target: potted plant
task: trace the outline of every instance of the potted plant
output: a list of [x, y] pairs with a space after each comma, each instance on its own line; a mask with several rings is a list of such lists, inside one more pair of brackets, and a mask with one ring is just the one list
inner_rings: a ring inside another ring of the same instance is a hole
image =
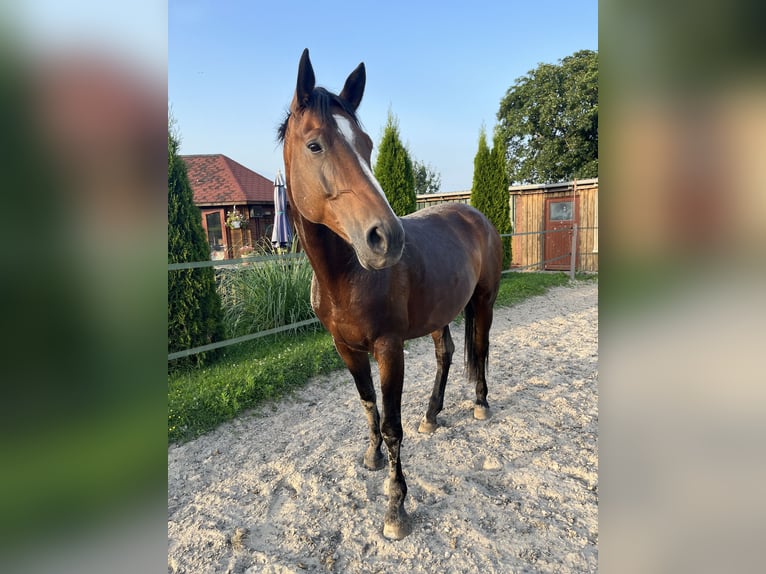
[[252, 246], [248, 245], [243, 245], [239, 250], [239, 257], [242, 258], [254, 256], [256, 255], [255, 249]]
[[235, 206], [234, 210], [227, 212], [226, 221], [225, 225], [231, 229], [238, 229], [247, 227], [248, 219], [244, 215], [239, 212]]

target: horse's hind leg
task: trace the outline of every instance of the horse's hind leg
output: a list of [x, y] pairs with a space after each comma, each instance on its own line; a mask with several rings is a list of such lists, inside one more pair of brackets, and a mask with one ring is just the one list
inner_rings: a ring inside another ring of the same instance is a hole
[[443, 406], [445, 387], [454, 350], [455, 347], [450, 334], [449, 326], [447, 325], [442, 329], [435, 331], [431, 334], [435, 347], [435, 352], [437, 363], [437, 369], [432, 393], [427, 410], [424, 417], [419, 426], [418, 431], [422, 433], [433, 433], [438, 426], [436, 415], [442, 410]]
[[371, 470], [381, 470], [385, 465], [385, 459], [381, 451], [382, 439], [380, 428], [380, 418], [376, 402], [376, 395], [372, 378], [369, 358], [367, 353], [353, 350], [346, 346], [335, 341], [335, 345], [339, 354], [344, 361], [355, 382], [362, 403], [364, 407], [368, 423], [370, 443], [364, 455], [364, 466]]
[[493, 317], [493, 307], [495, 296], [490, 294], [484, 294], [477, 291], [465, 309], [466, 327], [466, 365], [468, 373], [469, 381], [475, 383], [476, 395], [476, 400], [474, 408], [474, 418], [481, 420], [487, 419], [490, 415], [487, 397], [486, 369], [489, 351], [489, 334]]

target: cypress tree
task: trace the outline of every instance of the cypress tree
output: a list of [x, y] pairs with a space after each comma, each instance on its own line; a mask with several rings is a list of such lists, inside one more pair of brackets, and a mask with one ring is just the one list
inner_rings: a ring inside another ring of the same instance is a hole
[[[507, 173], [505, 155], [505, 148], [500, 139], [495, 138], [490, 155], [490, 174], [492, 205], [492, 216], [491, 220], [500, 234], [510, 234], [512, 230], [510, 215], [509, 177]], [[503, 247], [503, 269], [509, 269], [511, 262], [511, 237], [502, 237]]]
[[[509, 182], [505, 166], [504, 148], [500, 140], [496, 138], [492, 150], [488, 147], [486, 132], [482, 127], [479, 140], [478, 150], [474, 160], [474, 173], [471, 197], [471, 204], [477, 209], [486, 215], [500, 234], [509, 234], [511, 229], [508, 186]], [[510, 268], [511, 258], [511, 237], [503, 237], [504, 252], [503, 265], [504, 269]]]
[[490, 216], [491, 212], [490, 183], [490, 168], [491, 158], [484, 127], [482, 127], [479, 138], [478, 149], [474, 161], [474, 170], [471, 194], [471, 205], [486, 215], [491, 220]]
[[[213, 267], [172, 271], [168, 272], [168, 352], [170, 353], [224, 339], [221, 304], [216, 288]], [[179, 143], [169, 127], [168, 132], [168, 264], [209, 260], [209, 246], [203, 230], [199, 209], [194, 205], [185, 163], [178, 155]], [[200, 365], [217, 354], [216, 350], [173, 361], [170, 368], [177, 368], [183, 365]]]
[[400, 140], [397, 120], [390, 110], [387, 122], [379, 148], [378, 154], [374, 169], [374, 174], [381, 186], [395, 214], [401, 216], [412, 213], [416, 210], [416, 204], [415, 181], [412, 161], [407, 150]]

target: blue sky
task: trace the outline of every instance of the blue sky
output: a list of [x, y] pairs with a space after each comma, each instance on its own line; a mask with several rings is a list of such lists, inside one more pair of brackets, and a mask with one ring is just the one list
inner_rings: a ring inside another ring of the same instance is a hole
[[367, 88], [357, 115], [377, 146], [390, 108], [399, 120], [400, 136], [414, 158], [429, 165], [441, 175], [442, 192], [470, 189], [479, 134], [483, 124], [491, 134], [501, 99], [514, 81], [542, 62], [553, 63], [581, 49], [598, 49], [597, 0], [575, 0], [419, 2], [415, 0], [379, 2], [323, 0], [286, 2], [187, 0], [168, 1], [168, 100], [180, 134], [182, 154], [222, 153], [271, 179], [283, 168], [282, 151], [274, 136], [294, 92], [299, 56], [308, 46], [319, 86], [338, 92], [350, 72], [363, 60], [367, 71]]

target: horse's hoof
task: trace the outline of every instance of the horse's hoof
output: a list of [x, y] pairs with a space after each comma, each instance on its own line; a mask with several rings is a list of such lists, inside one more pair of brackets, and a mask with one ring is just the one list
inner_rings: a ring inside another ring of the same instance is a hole
[[393, 540], [401, 540], [411, 533], [411, 526], [408, 515], [402, 510], [396, 519], [385, 520], [384, 524], [383, 533], [384, 537]]
[[491, 415], [488, 407], [481, 405], [475, 405], [474, 410], [474, 418], [478, 420], [484, 420], [489, 419]]
[[434, 433], [438, 426], [437, 422], [432, 423], [424, 419], [420, 423], [418, 429], [418, 433], [425, 433], [430, 434]]
[[374, 450], [371, 452], [368, 450], [365, 454], [363, 461], [365, 467], [369, 470], [375, 471], [383, 469], [385, 465], [385, 458], [380, 450]]

